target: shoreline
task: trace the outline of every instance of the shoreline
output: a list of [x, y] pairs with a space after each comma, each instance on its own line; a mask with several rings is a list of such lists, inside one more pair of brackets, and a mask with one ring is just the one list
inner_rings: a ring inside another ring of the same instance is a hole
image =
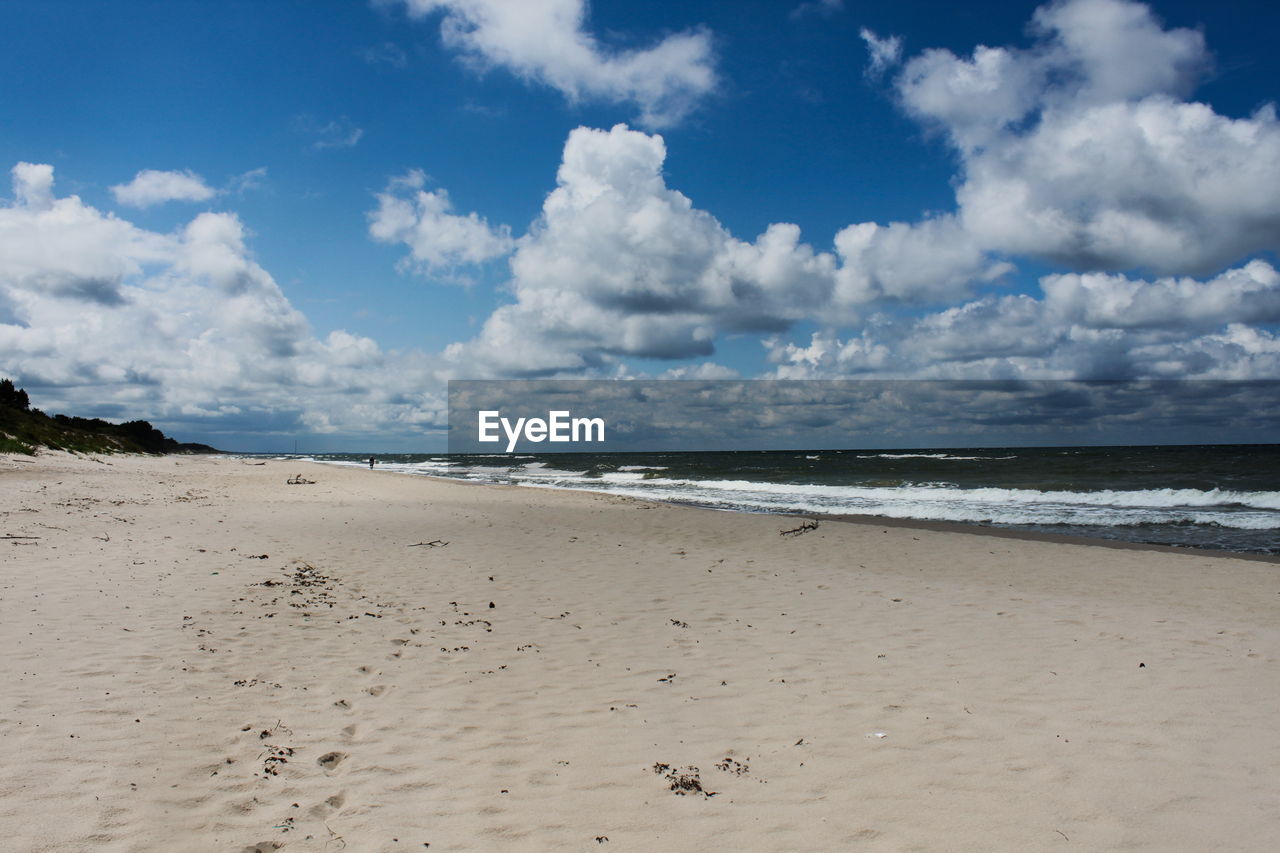
[[[1280, 831], [1268, 780], [1280, 761], [1280, 576], [1259, 561], [978, 535], [878, 522], [827, 524], [798, 536], [779, 537], [787, 516], [715, 511], [593, 492], [494, 486], [416, 475], [377, 478], [364, 469], [291, 461], [254, 465], [216, 458], [68, 457], [49, 453], [32, 464], [1, 465], [0, 552], [1, 658], [0, 742], [15, 761], [0, 781], [0, 834], [29, 851], [219, 849], [263, 851], [611, 851], [1050, 850], [1062, 846], [1150, 851], [1265, 850]], [[287, 485], [299, 470], [312, 484]]]
[[1066, 544], [1076, 544], [1121, 550], [1134, 550], [1212, 558], [1228, 558], [1280, 564], [1280, 555], [1172, 545], [1069, 534], [1059, 534], [1043, 531], [987, 526], [977, 523], [938, 521], [918, 519], [897, 519], [875, 516], [834, 515], [830, 516], [801, 516], [848, 523], [910, 528], [942, 532], [963, 533], [998, 538]]
[[[1202, 557], [1233, 558], [1276, 564], [1280, 564], [1280, 555], [1125, 540], [1079, 534], [1066, 534], [991, 525], [978, 522], [964, 522], [849, 514], [826, 514], [787, 512], [770, 512], [750, 509], [722, 508], [656, 498], [625, 496], [631, 499], [662, 505], [715, 512], [726, 512], [771, 517], [789, 517], [813, 520], [955, 533], [1064, 544], [1077, 544], [1124, 550], [1145, 550]], [[419, 477], [474, 486], [490, 486], [531, 489], [537, 488], [622, 497], [608, 491], [574, 487], [538, 486], [488, 482], [421, 473], [397, 471], [384, 471], [380, 473], [413, 477]], [[359, 467], [355, 466], [338, 466], [328, 462], [315, 461], [310, 463], [327, 467]]]

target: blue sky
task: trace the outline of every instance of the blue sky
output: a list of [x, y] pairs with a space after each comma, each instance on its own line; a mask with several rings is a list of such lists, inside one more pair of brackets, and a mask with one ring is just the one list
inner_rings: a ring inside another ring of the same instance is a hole
[[1, 6], [0, 164], [14, 175], [0, 207], [0, 366], [49, 411], [149, 419], [181, 437], [235, 449], [391, 449], [438, 447], [448, 378], [591, 377], [1276, 378], [1280, 373], [1280, 287], [1273, 254], [1280, 245], [1280, 132], [1271, 108], [1280, 68], [1272, 43], [1280, 11], [1266, 2], [826, 2], [592, 2], [581, 0], [379, 0], [375, 2], [49, 2]]

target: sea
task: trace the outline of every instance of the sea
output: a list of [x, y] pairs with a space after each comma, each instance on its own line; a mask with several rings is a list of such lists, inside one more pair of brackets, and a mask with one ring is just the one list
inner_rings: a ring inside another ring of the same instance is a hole
[[[1280, 556], [1280, 444], [1175, 446], [955, 448], [931, 449], [453, 455], [437, 454], [376, 454], [380, 471], [540, 488], [585, 490], [729, 511], [953, 522], [974, 526]], [[322, 454], [290, 456], [335, 465], [367, 467], [369, 454]]]

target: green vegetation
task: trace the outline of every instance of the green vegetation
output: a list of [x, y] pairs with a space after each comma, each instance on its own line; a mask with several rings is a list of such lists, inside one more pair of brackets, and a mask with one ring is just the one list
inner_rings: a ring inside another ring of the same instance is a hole
[[17, 388], [9, 378], [0, 381], [0, 453], [17, 453], [32, 455], [40, 447], [82, 453], [104, 453], [127, 452], [155, 454], [182, 453], [217, 453], [214, 448], [201, 444], [184, 444], [166, 436], [147, 421], [138, 420], [116, 425], [96, 418], [88, 419], [57, 414], [51, 417], [38, 409], [30, 408], [29, 398], [25, 390]]

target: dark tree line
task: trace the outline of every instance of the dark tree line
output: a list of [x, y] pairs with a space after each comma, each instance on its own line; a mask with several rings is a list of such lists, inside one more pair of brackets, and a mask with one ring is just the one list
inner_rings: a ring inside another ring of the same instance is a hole
[[0, 378], [0, 438], [30, 446], [43, 446], [89, 452], [119, 450], [157, 454], [218, 452], [205, 445], [180, 443], [164, 434], [146, 420], [135, 420], [120, 424], [114, 424], [98, 418], [89, 419], [59, 414], [49, 417], [37, 409], [31, 409], [27, 391], [16, 387], [12, 379]]
[[3, 377], [0, 381], [0, 406], [18, 409], [24, 411], [29, 410], [29, 398], [25, 390], [16, 388], [12, 380]]

